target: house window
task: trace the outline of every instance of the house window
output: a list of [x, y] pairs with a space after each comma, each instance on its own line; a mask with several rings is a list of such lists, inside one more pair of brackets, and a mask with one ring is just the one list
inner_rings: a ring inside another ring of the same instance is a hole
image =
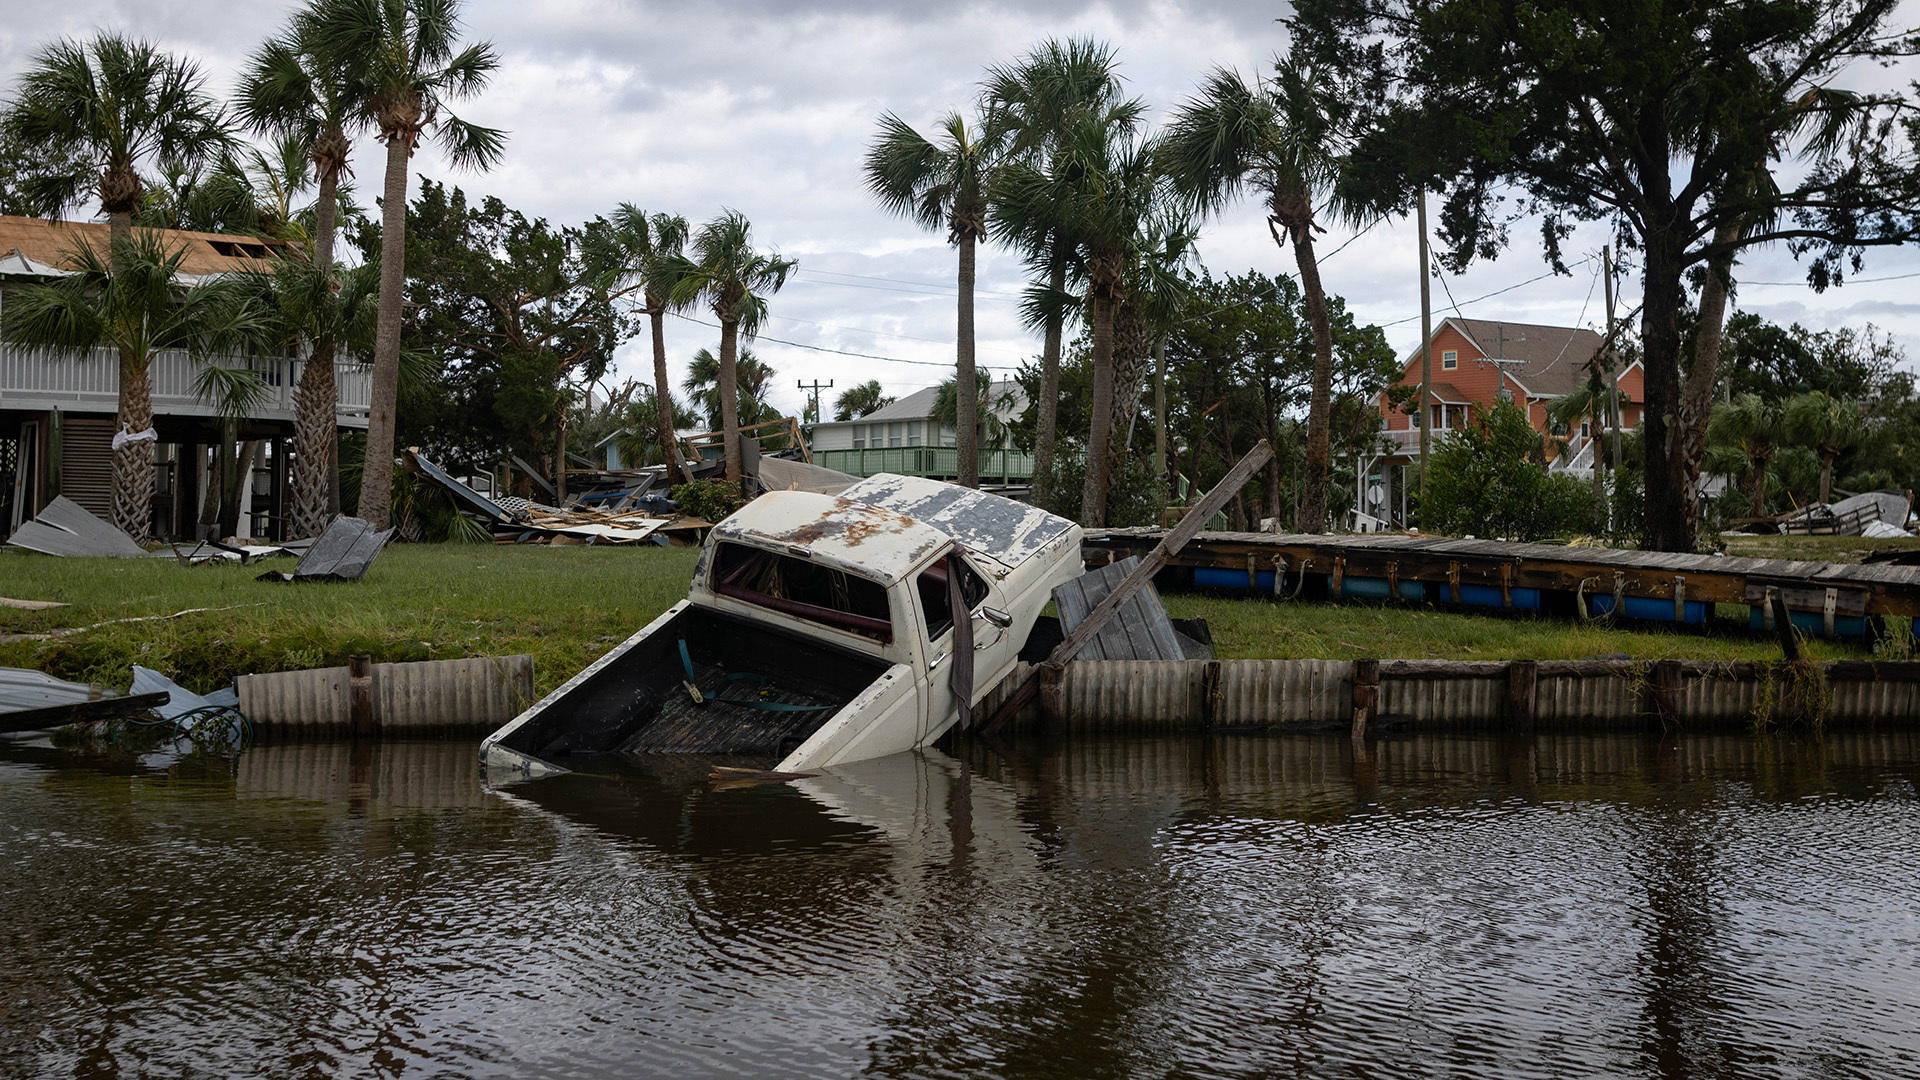
[[850, 428], [850, 432], [852, 439], [852, 448], [857, 449], [864, 449], [866, 446], [866, 427], [863, 425], [855, 425]]
[[1458, 359], [1458, 354], [1457, 350], [1445, 350], [1442, 355], [1442, 368], [1449, 371], [1457, 369]]
[[894, 447], [902, 446], [903, 442], [905, 425], [900, 423], [888, 424], [888, 445]]
[[907, 444], [914, 446], [922, 445], [921, 422], [915, 421], [908, 424], [908, 435]]

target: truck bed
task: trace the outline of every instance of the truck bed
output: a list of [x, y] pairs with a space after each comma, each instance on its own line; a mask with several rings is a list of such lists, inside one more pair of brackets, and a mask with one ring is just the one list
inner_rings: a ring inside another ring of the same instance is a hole
[[[497, 744], [561, 766], [582, 755], [672, 753], [779, 759], [800, 745], [843, 706], [888, 668], [882, 660], [701, 607], [689, 606], [651, 634], [616, 648], [587, 680], [548, 704]], [[687, 670], [679, 649], [684, 641], [697, 686], [717, 699], [696, 705], [684, 685]], [[761, 704], [802, 706], [794, 710], [766, 709]]]

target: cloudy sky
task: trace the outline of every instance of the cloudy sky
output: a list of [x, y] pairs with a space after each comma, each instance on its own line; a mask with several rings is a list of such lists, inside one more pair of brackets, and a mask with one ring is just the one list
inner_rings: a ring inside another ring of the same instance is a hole
[[[972, 101], [984, 66], [1011, 60], [1048, 36], [1093, 36], [1116, 46], [1129, 87], [1162, 119], [1214, 64], [1254, 71], [1285, 45], [1281, 6], [1230, 0], [1028, 0], [1022, 4], [859, 0], [653, 3], [642, 0], [467, 0], [467, 38], [492, 40], [503, 56], [495, 84], [460, 110], [464, 117], [511, 131], [505, 162], [487, 175], [456, 172], [425, 151], [416, 170], [560, 223], [578, 223], [623, 201], [701, 221], [727, 206], [748, 214], [759, 242], [798, 259], [801, 271], [777, 297], [757, 352], [779, 371], [777, 406], [799, 412], [798, 381], [834, 381], [836, 390], [876, 377], [895, 395], [936, 383], [952, 359], [954, 261], [944, 238], [885, 215], [862, 188], [860, 161], [879, 114], [888, 109], [923, 129]], [[283, 23], [291, 3], [184, 0], [11, 0], [0, 34], [0, 94], [47, 39], [115, 27], [199, 58], [217, 92], [228, 92], [247, 53]], [[1920, 251], [1872, 251], [1861, 282], [1816, 296], [1783, 248], [1751, 254], [1742, 263], [1739, 305], [1775, 320], [1818, 327], [1878, 325], [1920, 360]], [[1505, 256], [1434, 285], [1435, 312], [1526, 322], [1596, 325], [1604, 318], [1595, 257], [1566, 277], [1547, 276], [1533, 233], [1521, 226]], [[1321, 246], [1325, 283], [1403, 352], [1418, 344], [1418, 271], [1411, 223], [1390, 220], [1359, 235], [1332, 227]], [[1018, 262], [990, 248], [982, 253], [978, 301], [979, 362], [1004, 373], [1039, 350], [1017, 321]], [[1200, 255], [1214, 273], [1289, 271], [1292, 259], [1274, 246], [1259, 214], [1247, 204], [1207, 224]], [[669, 350], [676, 367], [718, 333], [692, 321], [669, 320]], [[368, 140], [354, 158], [363, 186], [379, 177], [379, 147]], [[645, 342], [635, 341], [620, 356], [622, 372], [647, 378]], [[1576, 234], [1571, 259], [1599, 252], [1598, 231]], [[1875, 83], [1904, 83], [1920, 69], [1870, 73]], [[1633, 305], [1638, 281], [1628, 280], [1622, 312]]]

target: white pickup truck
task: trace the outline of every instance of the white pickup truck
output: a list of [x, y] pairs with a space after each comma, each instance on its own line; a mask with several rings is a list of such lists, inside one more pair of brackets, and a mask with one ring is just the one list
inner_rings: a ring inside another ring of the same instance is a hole
[[938, 481], [881, 473], [832, 496], [795, 491], [769, 492], [712, 528], [685, 599], [486, 739], [481, 751], [485, 765], [530, 776], [573, 769], [587, 755], [663, 753], [723, 755], [790, 773], [874, 758], [930, 744], [957, 722], [963, 698], [975, 705], [1012, 671], [1023, 643], [1058, 585], [1081, 574], [1079, 525], [1013, 500]]

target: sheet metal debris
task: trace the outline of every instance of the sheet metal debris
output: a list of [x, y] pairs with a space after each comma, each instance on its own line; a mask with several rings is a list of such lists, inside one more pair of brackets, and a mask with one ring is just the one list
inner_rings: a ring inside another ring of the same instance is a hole
[[707, 523], [678, 515], [662, 516], [662, 502], [649, 493], [657, 477], [639, 470], [632, 474], [593, 474], [599, 481], [589, 485], [573, 505], [561, 509], [510, 496], [495, 500], [480, 495], [412, 448], [405, 453], [409, 467], [450, 493], [460, 510], [483, 520], [497, 543], [566, 545], [575, 544], [633, 544], [647, 541], [662, 542], [655, 534], [674, 534], [680, 542], [697, 542], [697, 530], [706, 528]]
[[115, 695], [99, 686], [69, 682], [33, 669], [0, 668], [0, 733], [44, 730], [70, 723], [118, 716], [137, 715], [163, 702], [165, 694]]
[[21, 524], [6, 542], [11, 545], [59, 557], [143, 557], [149, 554], [125, 532], [99, 518], [64, 496], [57, 496], [32, 520]]
[[259, 580], [295, 581], [322, 580], [356, 581], [361, 579], [395, 530], [375, 531], [370, 523], [358, 518], [342, 516], [334, 520], [313, 543], [291, 574], [275, 571], [260, 576]]
[[1905, 534], [1905, 527], [1911, 511], [1911, 496], [1909, 492], [1884, 490], [1864, 493], [1841, 499], [1831, 504], [1813, 503], [1792, 512], [1773, 518], [1754, 522], [1752, 526], [1758, 531], [1770, 525], [1784, 533], [1822, 535], [1867, 535], [1866, 530], [1876, 522], [1898, 529], [1897, 534], [1881, 529], [1872, 534], [1878, 538]]

